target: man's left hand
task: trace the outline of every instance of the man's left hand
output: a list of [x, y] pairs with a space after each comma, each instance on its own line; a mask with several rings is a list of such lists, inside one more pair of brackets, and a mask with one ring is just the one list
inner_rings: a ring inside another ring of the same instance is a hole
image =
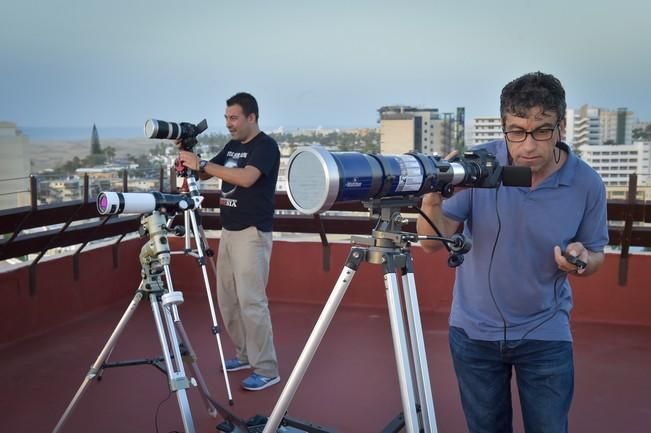
[[198, 171], [199, 169], [200, 157], [195, 154], [191, 152], [187, 151], [181, 150], [179, 154], [179, 159], [184, 167], [194, 171]]
[[[565, 272], [581, 274], [585, 272], [587, 266], [585, 267], [579, 267], [569, 262], [564, 255], [564, 254], [559, 246], [555, 246], [554, 249], [555, 260], [559, 268]], [[565, 251], [565, 254], [574, 257], [587, 265], [589, 257], [589, 251], [579, 242], [569, 243]]]

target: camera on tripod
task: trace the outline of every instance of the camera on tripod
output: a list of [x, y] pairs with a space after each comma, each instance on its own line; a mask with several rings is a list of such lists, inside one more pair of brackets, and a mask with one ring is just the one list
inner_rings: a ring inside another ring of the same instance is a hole
[[196, 125], [188, 122], [184, 122], [176, 123], [153, 119], [149, 119], [145, 122], [144, 131], [146, 137], [154, 139], [160, 139], [181, 140], [181, 149], [189, 151], [198, 143], [196, 137], [207, 129], [207, 121], [204, 119]]
[[415, 153], [399, 155], [383, 155], [354, 152], [330, 152], [319, 146], [298, 148], [289, 159], [287, 175], [287, 194], [295, 208], [306, 215], [329, 210], [335, 202], [364, 201], [396, 197], [412, 198], [415, 202], [417, 197], [430, 192], [440, 192], [445, 196], [451, 196], [455, 186], [473, 188], [495, 188], [502, 184], [506, 186], [531, 186], [531, 170], [527, 167], [501, 166], [495, 156], [484, 149], [468, 151], [461, 156], [448, 161], [437, 156]]

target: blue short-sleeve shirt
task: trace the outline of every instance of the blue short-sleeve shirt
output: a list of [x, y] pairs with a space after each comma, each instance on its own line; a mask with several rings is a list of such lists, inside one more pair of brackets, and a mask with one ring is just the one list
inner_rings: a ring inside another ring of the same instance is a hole
[[[605, 188], [599, 175], [587, 164], [570, 152], [564, 165], [535, 188], [501, 186], [496, 189], [465, 189], [443, 202], [443, 212], [447, 217], [464, 222], [464, 234], [472, 239], [472, 249], [466, 254], [464, 263], [457, 269], [449, 325], [463, 328], [470, 338], [493, 341], [503, 340], [505, 327], [507, 340], [528, 339], [572, 341], [568, 318], [572, 307], [572, 291], [566, 273], [559, 270], [554, 258], [554, 246], [559, 245], [563, 251], [569, 243], [579, 241], [590, 251], [601, 252], [608, 243], [608, 236]], [[502, 139], [480, 145], [496, 156], [500, 164], [505, 165], [507, 161], [506, 144]]]

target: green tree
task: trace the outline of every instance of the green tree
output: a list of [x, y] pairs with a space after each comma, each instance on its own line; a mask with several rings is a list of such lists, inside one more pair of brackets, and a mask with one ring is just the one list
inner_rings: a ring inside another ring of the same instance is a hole
[[199, 143], [203, 145], [207, 145], [212, 153], [216, 153], [220, 151], [231, 138], [230, 135], [211, 133], [213, 134], [202, 135], [198, 137]]
[[54, 172], [58, 174], [66, 174], [76, 172], [74, 171], [82, 166], [82, 162], [78, 156], [74, 156], [73, 159], [66, 162], [61, 166], [55, 168]]
[[116, 155], [116, 150], [115, 148], [111, 146], [108, 146], [103, 149], [104, 154], [106, 158], [107, 162], [112, 162], [114, 158]]
[[651, 123], [644, 128], [645, 129], [639, 128], [637, 128], [632, 131], [632, 136], [633, 140], [638, 141], [651, 141]]
[[165, 155], [167, 148], [171, 146], [171, 144], [164, 142], [159, 142], [155, 147], [150, 150], [150, 154], [154, 156], [160, 156]]
[[106, 154], [102, 153], [98, 154], [91, 154], [82, 160], [82, 165], [90, 167], [99, 166], [105, 164], [107, 158]]

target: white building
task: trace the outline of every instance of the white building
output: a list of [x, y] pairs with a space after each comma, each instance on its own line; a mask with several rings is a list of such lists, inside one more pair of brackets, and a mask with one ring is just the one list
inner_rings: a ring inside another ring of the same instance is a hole
[[504, 137], [502, 129], [501, 117], [491, 117], [486, 116], [474, 118], [473, 121], [472, 131], [468, 145], [471, 147], [479, 144], [498, 139], [503, 139]]
[[638, 178], [638, 186], [651, 186], [651, 167], [650, 163], [651, 149], [651, 142], [636, 142], [632, 144], [622, 145], [583, 145], [579, 149], [582, 158], [600, 174], [606, 186], [624, 186], [628, 184], [630, 174], [637, 174]]
[[30, 181], [29, 183], [30, 170], [28, 152], [29, 139], [17, 128], [15, 123], [0, 121], [0, 209], [6, 209], [30, 205]]

